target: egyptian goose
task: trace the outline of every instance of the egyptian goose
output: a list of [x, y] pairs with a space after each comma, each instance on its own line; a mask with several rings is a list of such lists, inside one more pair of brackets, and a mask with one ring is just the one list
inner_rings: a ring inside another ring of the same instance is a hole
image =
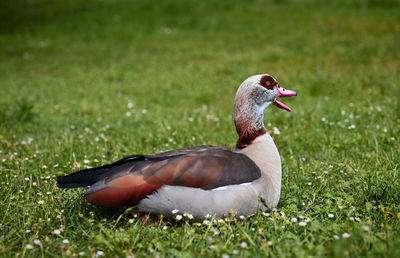
[[279, 154], [273, 140], [264, 127], [263, 118], [263, 111], [272, 103], [285, 110], [290, 111], [289, 107], [278, 101], [279, 97], [297, 96], [296, 92], [281, 88], [274, 78], [267, 74], [250, 76], [239, 86], [234, 103], [233, 118], [239, 138], [235, 150], [231, 150], [224, 147], [208, 146], [200, 146], [168, 151], [150, 155], [135, 155], [127, 157], [108, 165], [83, 170], [57, 178], [58, 186], [62, 188], [89, 187], [85, 194], [86, 200], [96, 205], [107, 207], [115, 207], [125, 205], [136, 205], [141, 211], [157, 214], [171, 215], [171, 210], [178, 210], [182, 213], [187, 212], [197, 218], [202, 218], [209, 214], [213, 216], [221, 217], [233, 211], [240, 215], [249, 215], [254, 213], [259, 209], [259, 196], [265, 201], [263, 209], [266, 210], [276, 206], [280, 198], [281, 182], [281, 163]]

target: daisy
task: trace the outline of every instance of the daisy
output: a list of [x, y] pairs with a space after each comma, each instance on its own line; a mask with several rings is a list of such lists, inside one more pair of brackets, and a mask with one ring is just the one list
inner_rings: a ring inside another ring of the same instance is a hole
[[350, 236], [350, 234], [346, 232], [342, 234], [342, 237], [345, 238], [349, 238]]

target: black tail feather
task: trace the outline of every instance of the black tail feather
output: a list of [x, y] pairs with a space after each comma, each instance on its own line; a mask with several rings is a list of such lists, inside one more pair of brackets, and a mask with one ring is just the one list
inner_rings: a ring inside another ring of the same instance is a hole
[[98, 178], [109, 171], [109, 169], [105, 169], [101, 167], [97, 168], [87, 169], [79, 171], [78, 171], [68, 175], [62, 176], [58, 176], [57, 179], [58, 187], [63, 188], [72, 188], [85, 187], [90, 186], [96, 182]]
[[146, 159], [146, 157], [142, 155], [133, 155], [135, 156], [130, 156], [122, 159], [111, 164], [106, 165], [99, 167], [82, 170], [73, 173], [65, 176], [58, 176], [57, 179], [58, 186], [61, 188], [74, 188], [91, 186], [92, 185], [99, 180], [99, 178], [103, 176], [112, 171], [112, 168], [118, 167], [127, 163], [130, 162], [142, 161]]

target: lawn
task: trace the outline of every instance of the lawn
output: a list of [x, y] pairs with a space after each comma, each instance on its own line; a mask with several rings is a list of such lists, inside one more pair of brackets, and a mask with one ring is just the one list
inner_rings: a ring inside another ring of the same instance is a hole
[[[400, 2], [395, 0], [335, 1], [300, 0], [252, 1], [87, 1], [20, 0], [0, 2], [0, 204], [0, 256], [176, 256], [183, 257], [310, 256], [375, 256], [400, 257], [400, 140]], [[234, 95], [239, 84], [250, 75], [269, 72], [284, 87], [298, 92], [298, 97], [283, 100], [292, 110], [291, 114], [272, 106], [266, 110], [264, 121], [280, 152], [283, 170], [281, 199], [276, 211], [207, 224], [191, 222], [187, 217], [180, 220], [164, 220], [151, 216], [146, 224], [135, 209], [107, 209], [94, 206], [83, 200], [83, 189], [58, 189], [54, 177], [89, 166], [105, 164], [131, 154], [148, 154], [164, 150], [205, 144], [235, 146], [237, 138], [231, 118]]]

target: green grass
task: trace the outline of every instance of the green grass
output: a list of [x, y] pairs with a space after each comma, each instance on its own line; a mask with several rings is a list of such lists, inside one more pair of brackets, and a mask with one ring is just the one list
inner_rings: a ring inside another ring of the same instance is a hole
[[[20, 1], [0, 2], [0, 231], [0, 256], [59, 256], [103, 254], [107, 256], [241, 256], [377, 256], [400, 257], [400, 182], [399, 178], [400, 92], [400, 2], [395, 0], [376, 1], [283, 1], [98, 1]], [[283, 186], [278, 210], [267, 215], [259, 214], [249, 218], [205, 225], [184, 221], [161, 221], [153, 217], [145, 227], [134, 209], [112, 210], [96, 207], [82, 200], [83, 189], [63, 190], [56, 188], [55, 175], [69, 173], [83, 167], [86, 158], [91, 166], [108, 163], [130, 154], [146, 154], [174, 148], [205, 144], [235, 146], [236, 135], [231, 118], [233, 99], [238, 85], [249, 75], [270, 72], [283, 87], [298, 91], [298, 97], [284, 100], [293, 110], [290, 114], [271, 106], [265, 113], [265, 123], [280, 152], [283, 165]], [[281, 134], [273, 134], [275, 126]], [[306, 219], [306, 226], [298, 225]]]

